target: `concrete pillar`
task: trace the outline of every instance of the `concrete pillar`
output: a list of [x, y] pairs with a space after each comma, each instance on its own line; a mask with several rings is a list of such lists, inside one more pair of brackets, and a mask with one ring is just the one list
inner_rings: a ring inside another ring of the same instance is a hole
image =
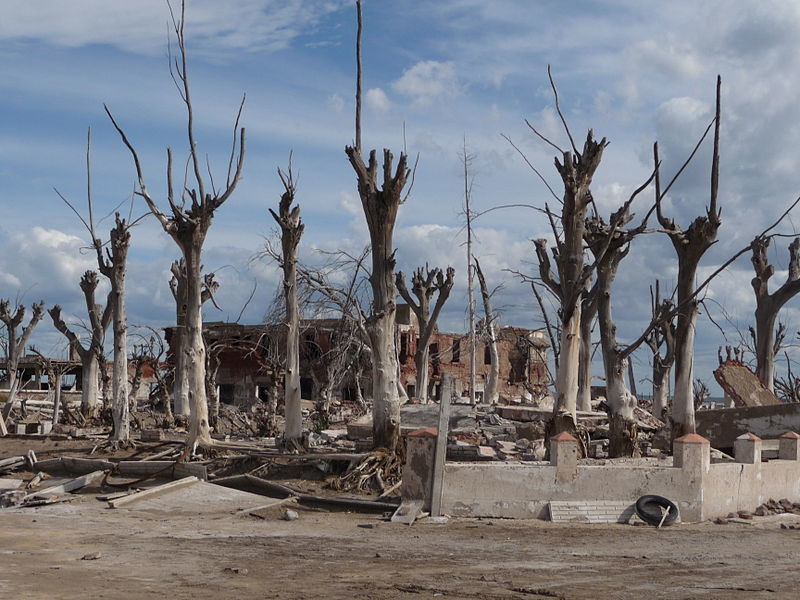
[[762, 441], [759, 437], [752, 433], [748, 432], [737, 437], [734, 442], [734, 455], [736, 462], [747, 464], [761, 464]]
[[574, 480], [577, 474], [577, 456], [578, 458], [577, 440], [567, 432], [563, 432], [550, 438], [550, 464], [556, 468], [556, 481], [558, 482]]
[[675, 439], [673, 443], [673, 466], [687, 471], [693, 474], [698, 475], [705, 473], [708, 469], [710, 464], [710, 441], [694, 432]]
[[795, 432], [786, 432], [779, 437], [779, 445], [778, 458], [784, 460], [800, 460], [800, 435]]
[[406, 436], [406, 460], [403, 466], [401, 490], [401, 496], [404, 503], [408, 501], [422, 501], [422, 511], [430, 511], [431, 505], [435, 450], [435, 446], [438, 432], [436, 428], [426, 428], [413, 431]]

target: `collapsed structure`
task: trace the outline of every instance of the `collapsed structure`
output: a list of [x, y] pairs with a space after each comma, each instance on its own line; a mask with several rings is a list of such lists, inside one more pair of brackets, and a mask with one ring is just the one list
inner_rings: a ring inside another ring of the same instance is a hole
[[[248, 406], [259, 400], [264, 401], [280, 386], [283, 367], [283, 329], [281, 325], [243, 325], [236, 323], [212, 322], [204, 324], [204, 335], [209, 354], [214, 363], [220, 403]], [[301, 322], [300, 345], [301, 394], [304, 400], [315, 400], [322, 396], [348, 401], [361, 399], [361, 389], [369, 389], [369, 358], [360, 351], [360, 345], [343, 339], [342, 322], [337, 319], [306, 319]], [[544, 331], [502, 326], [498, 331], [499, 395], [502, 403], [540, 403], [548, 397], [547, 339]], [[470, 342], [468, 334], [435, 332], [429, 344], [430, 376], [429, 397], [439, 400], [442, 376], [447, 373], [453, 377], [452, 394], [456, 397], [469, 397], [469, 362]], [[409, 398], [416, 398], [416, 371], [413, 358], [419, 339], [419, 326], [408, 305], [400, 304], [397, 308], [396, 340], [401, 384]], [[491, 362], [488, 344], [479, 339], [476, 344], [476, 397], [480, 402]], [[168, 358], [172, 361], [175, 350], [175, 327], [165, 328], [169, 349]]]

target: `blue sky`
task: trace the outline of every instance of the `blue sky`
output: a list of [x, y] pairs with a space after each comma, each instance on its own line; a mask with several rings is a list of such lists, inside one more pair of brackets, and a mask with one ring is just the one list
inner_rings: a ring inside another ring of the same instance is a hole
[[[677, 169], [711, 118], [716, 73], [723, 76], [723, 107], [720, 241], [703, 261], [703, 273], [711, 270], [760, 231], [800, 193], [797, 162], [800, 7], [788, 2], [695, 2], [643, 3], [632, 0], [585, 2], [445, 0], [380, 2], [366, 0], [364, 10], [364, 146], [407, 151], [420, 159], [412, 194], [400, 212], [396, 237], [399, 267], [407, 271], [423, 263], [457, 268], [457, 287], [442, 319], [444, 329], [465, 330], [465, 291], [460, 150], [464, 137], [474, 158], [473, 200], [477, 209], [516, 202], [544, 204], [548, 192], [500, 133], [508, 135], [558, 190], [552, 151], [526, 129], [524, 118], [564, 145], [548, 86], [546, 68], [551, 63], [572, 133], [582, 140], [588, 127], [611, 141], [593, 184], [600, 210], [609, 213], [649, 175], [651, 142], [660, 140], [665, 176]], [[166, 146], [186, 158], [185, 113], [168, 74], [166, 51], [168, 12], [163, 0], [138, 0], [135, 9], [101, 0], [7, 0], [0, 33], [0, 295], [62, 304], [76, 322], [84, 315], [77, 283], [82, 272], [93, 265], [81, 224], [53, 192], [54, 186], [78, 205], [85, 205], [84, 151], [87, 127], [93, 130], [93, 184], [97, 215], [106, 215], [132, 194], [134, 183], [133, 163], [101, 109], [107, 103], [141, 154], [150, 191], [163, 199]], [[206, 244], [205, 265], [219, 275], [221, 311], [207, 310], [206, 320], [236, 319], [253, 287], [258, 288], [241, 321], [258, 322], [273, 297], [278, 280], [274, 265], [252, 260], [274, 229], [266, 209], [277, 204], [281, 186], [275, 172], [292, 151], [306, 231], [301, 250], [305, 261], [319, 260], [318, 249], [360, 249], [367, 239], [353, 175], [342, 149], [353, 137], [355, 9], [349, 0], [191, 0], [188, 4], [187, 37], [199, 146], [222, 179], [236, 110], [243, 93], [248, 93], [243, 122], [249, 137], [244, 179], [234, 196], [219, 211]], [[504, 284], [496, 299], [506, 323], [534, 328], [542, 322], [529, 292], [505, 269], [534, 271], [531, 239], [548, 235], [548, 226], [534, 211], [521, 209], [494, 212], [479, 219], [476, 249], [492, 285]], [[174, 311], [167, 283], [169, 265], [178, 251], [151, 218], [134, 230], [128, 284], [130, 325], [167, 326]], [[648, 317], [648, 285], [659, 276], [667, 288], [674, 282], [675, 260], [669, 241], [662, 234], [640, 239], [620, 269], [615, 306], [622, 339], [634, 339]], [[735, 343], [737, 336], [723, 314], [745, 332], [754, 308], [750, 266], [745, 257], [711, 287], [708, 308]], [[668, 212], [686, 226], [708, 201], [710, 147], [707, 143], [671, 193]], [[698, 333], [698, 376], [711, 383], [717, 347], [727, 340], [703, 315]], [[63, 352], [64, 342], [46, 320], [36, 338], [40, 349]], [[782, 280], [788, 240], [780, 240], [771, 251]], [[792, 339], [800, 323], [795, 307], [783, 311]], [[637, 355], [638, 377], [646, 377], [647, 355]], [[142, 200], [134, 201], [132, 215], [144, 213]], [[645, 211], [652, 194], [636, 202]]]

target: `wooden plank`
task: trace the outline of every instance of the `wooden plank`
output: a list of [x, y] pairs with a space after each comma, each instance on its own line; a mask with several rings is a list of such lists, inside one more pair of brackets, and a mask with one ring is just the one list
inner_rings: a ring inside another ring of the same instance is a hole
[[0, 479], [0, 490], [16, 490], [22, 485], [23, 481], [22, 479]]
[[29, 493], [25, 498], [41, 497], [45, 497], [64, 494], [70, 492], [80, 489], [100, 479], [105, 475], [105, 471], [100, 470], [71, 480], [63, 484], [38, 491]]
[[8, 433], [8, 431], [5, 423], [5, 419], [0, 414], [0, 437], [5, 437]]
[[431, 516], [441, 516], [441, 508], [444, 478], [444, 471], [447, 449], [447, 441], [449, 430], [450, 404], [452, 377], [449, 373], [443, 373], [442, 378], [438, 428], [433, 468], [431, 500]]
[[136, 493], [125, 496], [121, 498], [113, 499], [108, 501], [109, 508], [119, 508], [130, 504], [142, 499], [155, 497], [161, 494], [195, 484], [200, 481], [197, 477], [191, 476], [147, 489]]

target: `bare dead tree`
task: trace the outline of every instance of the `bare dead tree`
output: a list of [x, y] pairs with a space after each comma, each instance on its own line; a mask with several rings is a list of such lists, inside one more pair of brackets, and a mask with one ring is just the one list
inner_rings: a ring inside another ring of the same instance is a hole
[[579, 380], [578, 389], [577, 410], [584, 411], [591, 411], [592, 355], [592, 333], [598, 310], [598, 286], [596, 280], [591, 289], [585, 292], [581, 300], [580, 339]]
[[128, 329], [126, 307], [126, 286], [127, 255], [130, 245], [130, 224], [116, 212], [115, 219], [115, 227], [111, 230], [110, 239], [107, 249], [99, 238], [93, 238], [93, 244], [96, 254], [100, 273], [109, 280], [111, 287], [108, 301], [111, 307], [113, 326], [112, 409], [112, 414], [114, 427], [110, 438], [113, 445], [126, 445], [130, 443], [129, 403], [128, 390], [127, 333]]
[[[182, 258], [173, 262], [170, 269], [171, 273], [170, 286], [171, 292], [176, 303], [176, 326], [172, 343], [173, 347], [174, 377], [172, 386], [173, 390], [173, 401], [175, 405], [175, 415], [189, 416], [189, 395], [188, 372], [186, 365], [184, 347], [186, 343], [187, 282], [186, 262]], [[215, 295], [219, 288], [219, 284], [215, 279], [215, 273], [208, 273], [203, 275], [201, 297], [201, 303], [205, 304], [209, 299], [216, 307]], [[201, 264], [201, 273], [204, 268]]]
[[698, 265], [703, 255], [715, 241], [721, 222], [717, 199], [719, 182], [719, 144], [721, 92], [721, 79], [718, 75], [716, 89], [716, 110], [713, 122], [714, 133], [709, 204], [704, 215], [699, 216], [684, 230], [671, 219], [663, 215], [661, 202], [676, 179], [697, 151], [705, 136], [701, 139], [692, 154], [667, 187], [662, 191], [660, 183], [659, 171], [658, 144], [654, 144], [654, 163], [656, 171], [656, 213], [659, 222], [671, 241], [678, 258], [676, 306], [678, 311], [675, 341], [675, 383], [672, 413], [672, 439], [695, 432], [693, 393], [693, 356], [698, 304], [695, 281]]
[[770, 294], [769, 289], [769, 282], [775, 271], [767, 256], [770, 238], [766, 236], [759, 236], [752, 242], [752, 255], [751, 260], [756, 274], [751, 283], [756, 296], [755, 327], [750, 330], [755, 346], [756, 362], [756, 373], [763, 385], [771, 391], [775, 391], [775, 356], [780, 349], [785, 333], [785, 327], [781, 323], [776, 330], [775, 324], [781, 308], [792, 298], [800, 292], [800, 237], [796, 237], [788, 247], [790, 257], [786, 281], [777, 289]]
[[[665, 419], [668, 408], [668, 397], [669, 377], [675, 358], [675, 347], [676, 325], [674, 318], [669, 318], [660, 322], [648, 335], [646, 342], [652, 353], [652, 414], [659, 419]], [[660, 296], [660, 284], [656, 280], [655, 291], [651, 288], [651, 312], [654, 319], [659, 314], [670, 314], [674, 312], [671, 300], [667, 298], [663, 299]], [[663, 346], [664, 352], [660, 352]]]
[[[190, 415], [188, 444], [191, 448], [212, 446], [206, 392], [206, 370], [205, 347], [202, 334], [202, 295], [203, 287], [201, 254], [205, 239], [215, 213], [233, 193], [242, 175], [245, 151], [245, 129], [238, 126], [244, 102], [243, 98], [234, 126], [234, 135], [225, 185], [223, 189], [217, 189], [212, 178], [210, 189], [206, 186], [200, 154], [195, 140], [193, 107], [190, 92], [184, 29], [185, 17], [185, 2], [181, 2], [180, 18], [173, 16], [172, 23], [179, 50], [179, 57], [171, 65], [171, 71], [186, 109], [189, 152], [194, 188], [187, 181], [179, 198], [175, 197], [172, 172], [172, 150], [167, 149], [167, 200], [172, 214], [162, 212], [148, 190], [139, 156], [123, 130], [106, 106], [106, 112], [132, 156], [136, 169], [139, 189], [136, 193], [144, 199], [150, 211], [179, 248], [185, 261], [187, 277], [186, 304], [186, 343], [183, 349], [188, 371]], [[237, 129], [238, 133], [238, 154], [237, 149]]]
[[62, 309], [59, 304], [48, 310], [56, 329], [64, 335], [80, 357], [82, 366], [81, 382], [82, 386], [81, 411], [85, 417], [91, 417], [95, 415], [97, 408], [99, 393], [99, 364], [103, 357], [103, 348], [105, 333], [112, 319], [113, 313], [113, 307], [110, 296], [107, 300], [105, 308], [96, 303], [95, 296], [99, 280], [96, 272], [88, 269], [81, 278], [80, 287], [83, 292], [89, 319], [89, 324], [88, 328], [90, 336], [87, 344], [81, 343], [80, 336], [71, 330], [62, 317]]
[[[8, 396], [0, 418], [0, 435], [6, 435], [5, 421], [9, 418], [15, 402], [19, 386], [18, 373], [19, 360], [25, 352], [25, 348], [32, 333], [42, 318], [44, 310], [44, 301], [32, 304], [32, 315], [27, 325], [23, 327], [22, 324], [25, 317], [26, 307], [18, 302], [12, 309], [10, 299], [0, 299], [0, 320], [5, 325], [6, 333], [6, 371], [9, 388]], [[22, 326], [21, 334], [19, 331]]]
[[475, 405], [476, 399], [476, 306], [473, 289], [474, 274], [472, 249], [473, 239], [472, 222], [475, 216], [471, 207], [473, 179], [470, 174], [470, 167], [475, 157], [467, 151], [466, 136], [462, 148], [461, 158], [463, 169], [464, 195], [464, 206], [465, 226], [467, 237], [465, 245], [467, 254], [467, 283], [469, 330], [469, 371], [470, 379], [469, 392], [470, 404]]
[[603, 152], [608, 143], [604, 137], [598, 143], [590, 129], [587, 136], [582, 152], [565, 151], [561, 161], [555, 159], [555, 164], [564, 184], [564, 192], [560, 218], [562, 235], [556, 237], [556, 245], [552, 251], [556, 264], [557, 275], [553, 273], [546, 240], [540, 239], [535, 242], [541, 280], [558, 298], [560, 309], [561, 333], [559, 363], [556, 378], [557, 393], [551, 431], [551, 435], [563, 431], [576, 433], [577, 415], [578, 373], [580, 361], [580, 324], [582, 307], [581, 300], [588, 274], [584, 272], [584, 257], [583, 240], [587, 210], [592, 200], [590, 190], [591, 180], [601, 161]]
[[474, 259], [475, 274], [478, 280], [484, 309], [484, 315], [481, 330], [489, 351], [490, 361], [490, 367], [486, 379], [484, 387], [483, 402], [489, 404], [497, 404], [499, 397], [499, 358], [496, 321], [498, 316], [493, 309], [491, 299], [493, 293], [489, 289], [477, 258]]
[[[416, 394], [421, 403], [427, 403], [429, 399], [428, 395], [429, 373], [429, 343], [436, 329], [438, 319], [442, 309], [448, 298], [453, 286], [455, 270], [451, 267], [447, 267], [446, 274], [439, 268], [431, 269], [426, 265], [415, 270], [411, 278], [413, 296], [408, 290], [403, 272], [398, 272], [396, 276], [396, 285], [400, 295], [409, 306], [416, 316], [419, 327], [419, 334], [414, 358], [416, 371]], [[431, 301], [436, 294], [436, 300], [431, 313]]]
[[705, 402], [710, 396], [710, 391], [706, 383], [697, 377], [693, 383], [693, 399], [694, 409], [697, 410], [701, 408]]
[[269, 208], [269, 211], [281, 229], [281, 248], [280, 263], [283, 273], [283, 291], [285, 304], [286, 354], [284, 389], [284, 405], [285, 427], [283, 442], [287, 447], [299, 447], [302, 443], [303, 428], [300, 381], [300, 357], [299, 340], [300, 314], [297, 293], [297, 250], [304, 228], [301, 218], [299, 205], [292, 206], [295, 200], [296, 187], [292, 171], [290, 158], [287, 173], [278, 168], [278, 173], [284, 189], [279, 202], [278, 213]]
[[646, 339], [651, 330], [665, 317], [661, 314], [656, 314], [644, 334], [627, 346], [620, 345], [616, 335], [617, 328], [613, 318], [611, 290], [620, 262], [628, 255], [633, 239], [646, 230], [646, 218], [636, 227], [624, 228], [633, 218], [630, 208], [632, 201], [650, 182], [651, 177], [633, 193], [628, 201], [612, 215], [608, 224], [599, 216], [590, 217], [586, 223], [585, 240], [595, 259], [597, 295], [596, 299], [606, 387], [606, 401], [610, 411], [609, 420], [609, 457], [637, 456], [639, 452], [637, 441], [637, 423], [634, 412], [638, 402], [626, 385], [625, 376], [631, 355]]
[[[411, 174], [405, 153], [401, 153], [397, 165], [393, 167], [393, 153], [384, 148], [382, 164], [382, 185], [378, 183], [378, 162], [375, 150], [371, 150], [367, 164], [362, 155], [360, 132], [360, 112], [357, 118], [355, 146], [345, 146], [346, 154], [357, 178], [359, 195], [365, 215], [370, 236], [372, 266], [370, 280], [373, 295], [371, 311], [367, 324], [373, 363], [373, 441], [376, 448], [396, 449], [400, 438], [400, 408], [398, 390], [398, 366], [395, 348], [396, 291], [394, 273], [396, 261], [393, 245], [393, 233], [399, 206], [404, 201], [403, 190]], [[357, 105], [360, 106], [362, 70], [361, 59], [361, 28], [362, 15], [361, 0], [356, 0], [359, 24], [357, 39]]]

